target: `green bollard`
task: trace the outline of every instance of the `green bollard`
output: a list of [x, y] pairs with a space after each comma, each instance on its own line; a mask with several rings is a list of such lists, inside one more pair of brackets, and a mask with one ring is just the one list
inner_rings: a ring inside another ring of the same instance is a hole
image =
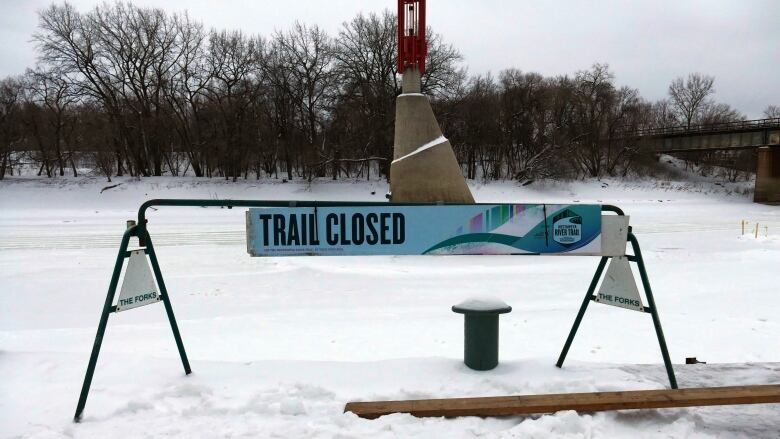
[[464, 314], [464, 363], [471, 369], [483, 371], [494, 369], [498, 365], [499, 314], [511, 312], [512, 307], [500, 301], [468, 300], [452, 307], [453, 312]]

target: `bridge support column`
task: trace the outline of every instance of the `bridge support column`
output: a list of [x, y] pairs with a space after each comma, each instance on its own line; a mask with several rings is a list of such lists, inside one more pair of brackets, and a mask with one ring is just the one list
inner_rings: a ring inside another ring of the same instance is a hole
[[403, 74], [403, 93], [396, 98], [394, 157], [390, 169], [390, 178], [391, 200], [395, 202], [445, 202], [469, 204], [474, 203], [474, 199], [464, 178], [450, 142], [443, 136], [427, 96], [421, 94], [421, 78], [419, 69], [407, 67]]
[[761, 203], [780, 203], [780, 147], [762, 147], [758, 149], [756, 178], [754, 196], [754, 202]]

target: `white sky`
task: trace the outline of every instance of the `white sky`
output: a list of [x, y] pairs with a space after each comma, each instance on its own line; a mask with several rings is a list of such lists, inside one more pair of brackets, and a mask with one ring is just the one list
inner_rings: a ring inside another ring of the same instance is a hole
[[[780, 105], [780, 0], [596, 0], [428, 0], [428, 23], [464, 54], [466, 64], [472, 73], [496, 72], [508, 66], [549, 75], [569, 74], [598, 62], [610, 64], [619, 84], [638, 88], [645, 98], [653, 100], [663, 97], [672, 78], [696, 71], [716, 76], [716, 98], [733, 106], [751, 118], [761, 117], [763, 109], [770, 104]], [[170, 11], [188, 10], [191, 16], [209, 27], [240, 29], [246, 32], [265, 34], [287, 27], [296, 20], [318, 24], [334, 34], [341, 24], [357, 13], [395, 9], [394, 0], [137, 0], [138, 5], [161, 7]], [[0, 0], [0, 77], [21, 73], [35, 62], [35, 51], [30, 39], [37, 26], [36, 11], [48, 5], [49, 0]], [[100, 2], [93, 0], [72, 0], [82, 12]]]

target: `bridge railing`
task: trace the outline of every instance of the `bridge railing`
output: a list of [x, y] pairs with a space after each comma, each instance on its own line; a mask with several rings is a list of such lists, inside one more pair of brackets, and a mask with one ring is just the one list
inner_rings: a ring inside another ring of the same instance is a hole
[[780, 117], [778, 118], [771, 118], [731, 122], [711, 124], [696, 125], [691, 127], [681, 126], [640, 129], [632, 132], [637, 137], [670, 135], [689, 134], [698, 134], [703, 133], [759, 129], [776, 128], [780, 129]]

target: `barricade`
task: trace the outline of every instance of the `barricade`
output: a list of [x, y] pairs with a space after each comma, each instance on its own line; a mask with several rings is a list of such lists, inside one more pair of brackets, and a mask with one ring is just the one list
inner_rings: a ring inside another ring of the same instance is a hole
[[[191, 369], [148, 228], [146, 213], [150, 207], [247, 207], [247, 251], [251, 256], [382, 255], [565, 255], [600, 256], [600, 260], [556, 365], [561, 368], [588, 306], [592, 301], [650, 314], [652, 319], [671, 388], [676, 389], [677, 384], [638, 241], [629, 224], [629, 217], [616, 206], [585, 204], [458, 204], [233, 200], [159, 199], [146, 202], [139, 207], [137, 222], [130, 221], [121, 241], [74, 418], [78, 422], [84, 409], [110, 314], [159, 302], [163, 302], [185, 373], [190, 375]], [[646, 300], [646, 305], [639, 292], [629, 263], [636, 263]], [[128, 261], [118, 299], [116, 293], [126, 258]], [[139, 249], [127, 250], [133, 237], [139, 240]], [[629, 242], [634, 254], [625, 254]], [[606, 275], [596, 291], [606, 267]]]

